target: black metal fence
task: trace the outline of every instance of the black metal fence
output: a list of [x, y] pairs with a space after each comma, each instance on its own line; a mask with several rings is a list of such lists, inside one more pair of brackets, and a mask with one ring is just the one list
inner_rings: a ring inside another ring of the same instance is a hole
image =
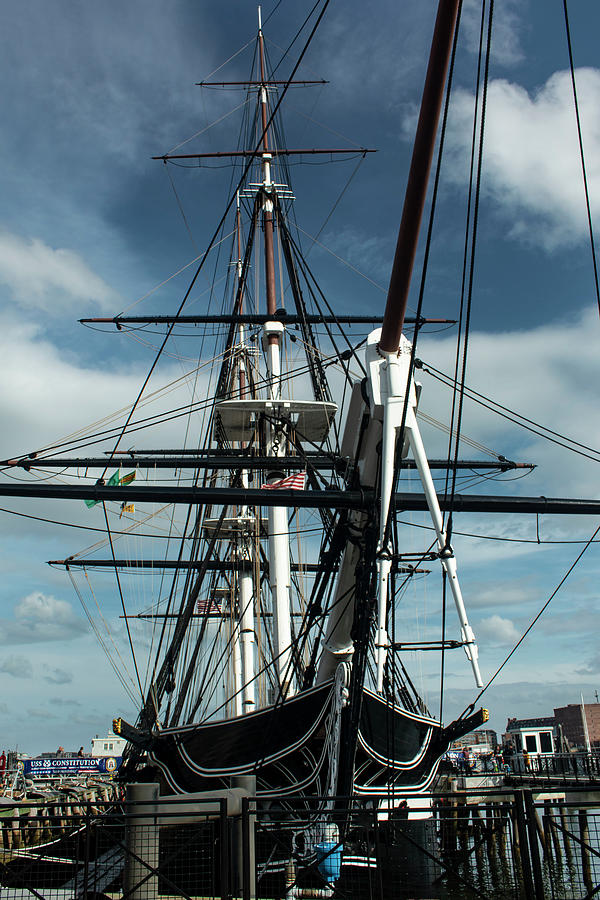
[[593, 751], [589, 753], [581, 752], [572, 753], [536, 754], [524, 755], [520, 753], [507, 756], [489, 753], [471, 757], [468, 762], [459, 757], [444, 758], [441, 768], [444, 773], [450, 775], [476, 775], [485, 774], [524, 779], [533, 777], [551, 780], [559, 779], [563, 782], [574, 782], [578, 784], [600, 783], [600, 753]]
[[82, 806], [58, 811], [42, 803], [4, 808], [1, 818], [0, 900], [53, 900], [119, 898], [137, 900], [161, 900], [168, 897], [261, 900], [331, 897], [373, 900], [404, 898], [524, 898], [531, 899], [600, 897], [600, 803], [586, 793], [575, 794], [567, 801], [558, 797], [539, 799], [527, 789], [426, 794], [415, 798], [374, 799], [272, 797], [267, 801], [244, 796], [236, 809], [228, 798], [191, 802], [187, 799]]
[[540, 755], [525, 757], [516, 754], [507, 768], [506, 774], [522, 778], [532, 777], [550, 780], [557, 780], [586, 785], [595, 782], [600, 783], [600, 756], [596, 753], [569, 753], [567, 754]]

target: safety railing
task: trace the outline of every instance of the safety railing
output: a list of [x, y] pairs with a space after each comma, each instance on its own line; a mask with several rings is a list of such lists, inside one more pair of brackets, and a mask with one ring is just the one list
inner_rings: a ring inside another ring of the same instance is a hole
[[156, 785], [143, 785], [118, 803], [82, 803], [65, 809], [44, 801], [4, 807], [0, 823], [0, 900], [92, 900], [100, 897], [145, 900], [179, 897], [212, 900], [263, 900], [313, 898], [388, 900], [405, 897], [450, 898], [488, 897], [494, 900], [592, 897], [600, 894], [600, 802], [588, 790], [553, 796], [521, 788], [446, 792], [403, 797], [251, 797], [244, 792], [176, 798], [158, 798]]

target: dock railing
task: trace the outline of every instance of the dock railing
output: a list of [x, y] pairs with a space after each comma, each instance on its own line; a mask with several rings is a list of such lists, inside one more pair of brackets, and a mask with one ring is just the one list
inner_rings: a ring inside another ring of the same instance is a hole
[[600, 755], [594, 752], [590, 753], [579, 752], [575, 753], [529, 755], [525, 757], [521, 754], [513, 756], [510, 763], [504, 768], [505, 774], [524, 779], [528, 778], [544, 779], [553, 781], [562, 780], [582, 785], [600, 783]]
[[600, 796], [574, 783], [569, 791], [539, 792], [518, 785], [508, 789], [499, 785], [468, 790], [390, 797], [242, 797], [238, 807], [227, 797], [205, 801], [156, 797], [156, 785], [143, 785], [141, 793], [117, 803], [52, 804], [45, 801], [5, 808], [1, 823], [0, 900], [97, 900], [103, 898], [130, 900], [157, 900], [178, 897], [212, 900], [296, 900], [312, 898], [387, 900], [420, 896], [430, 898], [489, 898], [494, 900], [592, 897], [600, 894]]

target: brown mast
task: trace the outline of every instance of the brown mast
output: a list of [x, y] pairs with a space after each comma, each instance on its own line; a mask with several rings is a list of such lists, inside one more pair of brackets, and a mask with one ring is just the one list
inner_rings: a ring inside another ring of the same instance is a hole
[[[264, 199], [263, 214], [265, 259], [267, 314], [274, 317], [276, 310], [276, 288], [274, 254], [273, 202], [268, 196]], [[261, 88], [261, 101], [262, 149], [266, 191], [270, 188], [270, 160], [267, 124], [268, 124], [267, 95], [264, 59], [264, 42], [262, 30], [260, 27], [258, 34]], [[279, 343], [277, 335], [268, 335], [269, 343]]]
[[460, 0], [440, 0], [434, 31], [406, 191], [379, 346], [383, 352], [395, 352], [399, 347], [404, 321], [421, 220], [424, 207], [438, 124]]

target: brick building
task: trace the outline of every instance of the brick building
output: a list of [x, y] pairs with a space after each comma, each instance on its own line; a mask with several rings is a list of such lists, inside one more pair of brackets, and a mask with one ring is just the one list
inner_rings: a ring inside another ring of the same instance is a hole
[[[555, 708], [554, 713], [556, 724], [562, 726], [562, 731], [572, 748], [586, 749], [586, 741], [581, 704], [570, 704], [565, 707]], [[588, 734], [591, 746], [600, 747], [600, 703], [584, 704]]]
[[452, 747], [456, 749], [462, 749], [463, 747], [480, 748], [484, 752], [493, 752], [497, 749], [498, 743], [496, 732], [490, 729], [478, 729], [467, 734], [456, 740], [452, 743]]

